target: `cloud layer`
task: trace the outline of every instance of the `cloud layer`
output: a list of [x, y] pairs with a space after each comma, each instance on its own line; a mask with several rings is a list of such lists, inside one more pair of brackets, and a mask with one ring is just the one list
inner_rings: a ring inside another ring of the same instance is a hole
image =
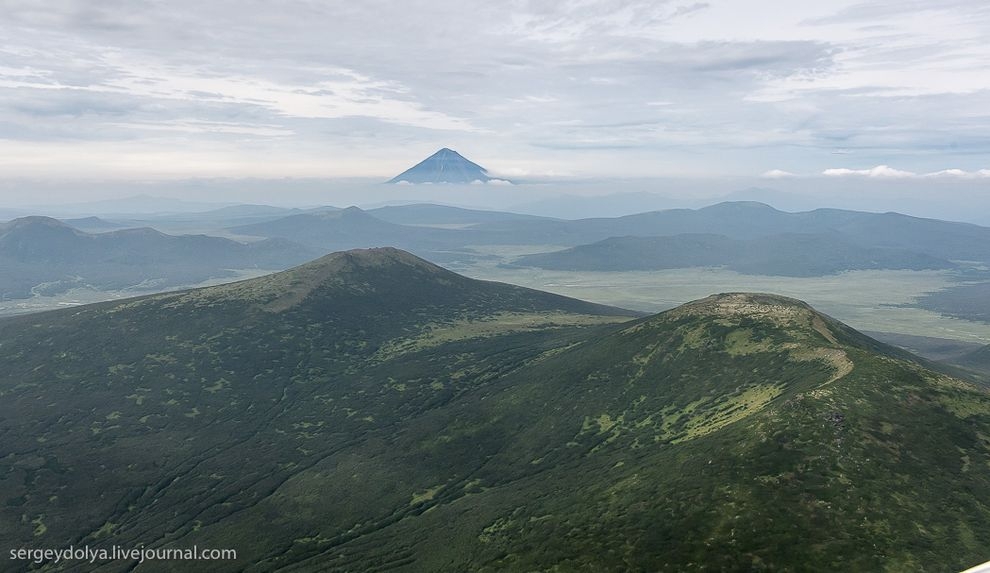
[[[810, 2], [647, 0], [483, 2], [479, 0], [339, 3], [238, 1], [72, 0], [0, 0], [0, 168], [6, 177], [95, 178], [390, 176], [442, 146], [454, 147], [493, 171], [597, 176], [748, 175], [780, 178], [803, 172], [874, 178], [984, 177], [982, 159], [990, 150], [990, 116], [985, 109], [990, 83], [989, 7], [976, 0]], [[833, 168], [834, 154], [842, 153], [873, 169]]]

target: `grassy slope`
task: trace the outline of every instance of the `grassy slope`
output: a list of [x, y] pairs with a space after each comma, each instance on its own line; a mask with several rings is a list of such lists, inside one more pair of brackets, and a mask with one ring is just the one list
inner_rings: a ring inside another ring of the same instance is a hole
[[974, 564], [990, 541], [990, 400], [984, 392], [902, 360], [900, 355], [788, 298], [735, 295], [714, 298], [634, 323], [601, 324], [618, 318], [615, 310], [493, 283], [477, 283], [390, 250], [340, 255], [267, 279], [0, 322], [0, 417], [7, 456], [0, 458], [0, 538], [9, 546], [101, 544], [236, 547], [249, 570], [640, 570], [742, 569], [941, 570]]
[[[416, 520], [405, 520], [319, 554], [311, 563], [361, 569], [381, 560], [410, 561], [424, 570], [574, 570], [583, 568], [620, 570], [769, 569], [936, 571], [977, 563], [988, 539], [987, 476], [990, 399], [974, 388], [907, 363], [875, 354], [883, 347], [845, 328], [800, 311], [784, 322], [744, 315], [673, 312], [554, 356], [460, 402], [458, 411], [436, 415], [455, 420], [488, 420], [499, 429], [482, 433], [470, 425], [447, 443], [489, 452], [483, 465], [461, 480], [438, 483], [440, 502]], [[446, 465], [461, 452], [454, 445], [436, 453], [436, 438], [423, 428], [419, 452]]]

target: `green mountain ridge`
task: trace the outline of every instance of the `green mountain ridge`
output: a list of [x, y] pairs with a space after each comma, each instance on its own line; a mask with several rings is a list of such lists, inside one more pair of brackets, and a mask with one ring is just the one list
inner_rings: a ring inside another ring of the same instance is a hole
[[788, 233], [745, 240], [733, 239], [719, 234], [688, 234], [654, 237], [616, 237], [563, 250], [520, 257], [514, 264], [557, 270], [584, 271], [612, 271], [653, 270], [695, 267], [722, 267], [748, 274], [807, 277], [828, 275], [850, 270], [883, 269], [949, 269], [957, 266], [949, 261], [899, 248], [873, 248], [856, 245], [833, 234]]
[[799, 302], [776, 295], [722, 293], [649, 318], [546, 293], [461, 277], [401, 251], [389, 248], [337, 253], [275, 275], [232, 284], [0, 320], [0, 538], [5, 546], [233, 547], [240, 553], [238, 562], [64, 565], [47, 571], [428, 571], [953, 570], [983, 562], [990, 537], [990, 396], [986, 391], [932, 370]]

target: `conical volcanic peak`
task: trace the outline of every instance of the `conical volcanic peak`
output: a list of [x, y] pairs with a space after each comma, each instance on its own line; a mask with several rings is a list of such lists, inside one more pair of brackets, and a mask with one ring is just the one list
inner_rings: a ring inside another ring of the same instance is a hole
[[389, 181], [389, 183], [410, 183], [414, 184], [431, 183], [441, 183], [468, 184], [477, 182], [485, 183], [493, 180], [485, 168], [467, 159], [455, 151], [448, 148], [443, 148], [432, 155]]

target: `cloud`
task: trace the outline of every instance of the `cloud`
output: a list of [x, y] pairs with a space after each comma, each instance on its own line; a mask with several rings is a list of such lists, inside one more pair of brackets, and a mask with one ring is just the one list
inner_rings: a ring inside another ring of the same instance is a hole
[[973, 179], [990, 178], [990, 170], [986, 169], [977, 170], [972, 172], [953, 168], [924, 174], [923, 177], [930, 178], [945, 178], [968, 179]]
[[235, 104], [264, 107], [281, 116], [304, 118], [370, 117], [386, 122], [409, 125], [427, 129], [474, 131], [467, 120], [427, 109], [408, 95], [409, 89], [397, 82], [377, 80], [348, 69], [330, 68], [315, 70], [312, 82], [307, 84], [278, 83], [262, 78], [233, 73], [220, 75], [192, 66], [176, 66], [152, 60], [142, 61], [111, 53], [103, 55], [103, 62], [115, 70], [115, 75], [88, 86], [70, 87], [59, 81], [33, 81], [23, 74], [0, 76], [0, 88], [74, 90], [79, 92], [119, 94], [154, 99], [194, 102]]
[[778, 169], [775, 169], [764, 172], [761, 176], [762, 178], [773, 179], [780, 179], [796, 177], [794, 173]]
[[827, 177], [842, 177], [857, 176], [875, 178], [909, 178], [916, 177], [915, 173], [895, 169], [885, 165], [881, 165], [870, 169], [861, 169], [833, 168], [824, 170], [821, 174]]
[[[157, 154], [174, 160], [160, 168], [176, 175], [234, 175], [248, 163], [236, 157], [267, 157], [268, 168], [286, 177], [297, 176], [297, 158], [335, 157], [319, 175], [388, 174], [406, 158], [451, 144], [474, 149], [477, 156], [506, 158], [505, 169], [601, 176], [665, 176], [676, 170], [714, 175], [745, 174], [768, 159], [821, 174], [833, 150], [848, 150], [861, 165], [896, 165], [907, 171], [837, 170], [829, 176], [906, 177], [935, 165], [951, 165], [968, 174], [946, 173], [937, 177], [971, 178], [983, 165], [972, 164], [990, 153], [990, 119], [985, 110], [990, 91], [990, 46], [985, 40], [990, 8], [976, 0], [933, 0], [922, 5], [883, 0], [705, 2], [689, 0], [514, 0], [494, 4], [483, 0], [333, 3], [287, 0], [279, 3], [175, 0], [56, 1], [0, 0], [4, 15], [0, 27], [0, 134], [10, 145], [4, 176], [47, 170], [73, 178], [65, 160], [71, 143], [86, 151], [87, 172], [146, 164]], [[175, 150], [193, 148], [203, 155], [180, 155]], [[100, 158], [100, 149], [120, 154]]]
[[821, 173], [827, 177], [860, 177], [896, 179], [943, 178], [974, 179], [990, 177], [990, 170], [984, 169], [972, 172], [959, 169], [948, 169], [925, 173], [917, 173], [895, 169], [884, 164], [870, 169], [859, 169], [837, 168], [827, 169]]
[[159, 122], [138, 122], [114, 124], [110, 125], [131, 129], [143, 130], [180, 132], [192, 134], [225, 134], [250, 135], [264, 137], [285, 137], [293, 135], [294, 131], [274, 125], [267, 125], [243, 124], [231, 122], [216, 122], [191, 119], [181, 119]]

